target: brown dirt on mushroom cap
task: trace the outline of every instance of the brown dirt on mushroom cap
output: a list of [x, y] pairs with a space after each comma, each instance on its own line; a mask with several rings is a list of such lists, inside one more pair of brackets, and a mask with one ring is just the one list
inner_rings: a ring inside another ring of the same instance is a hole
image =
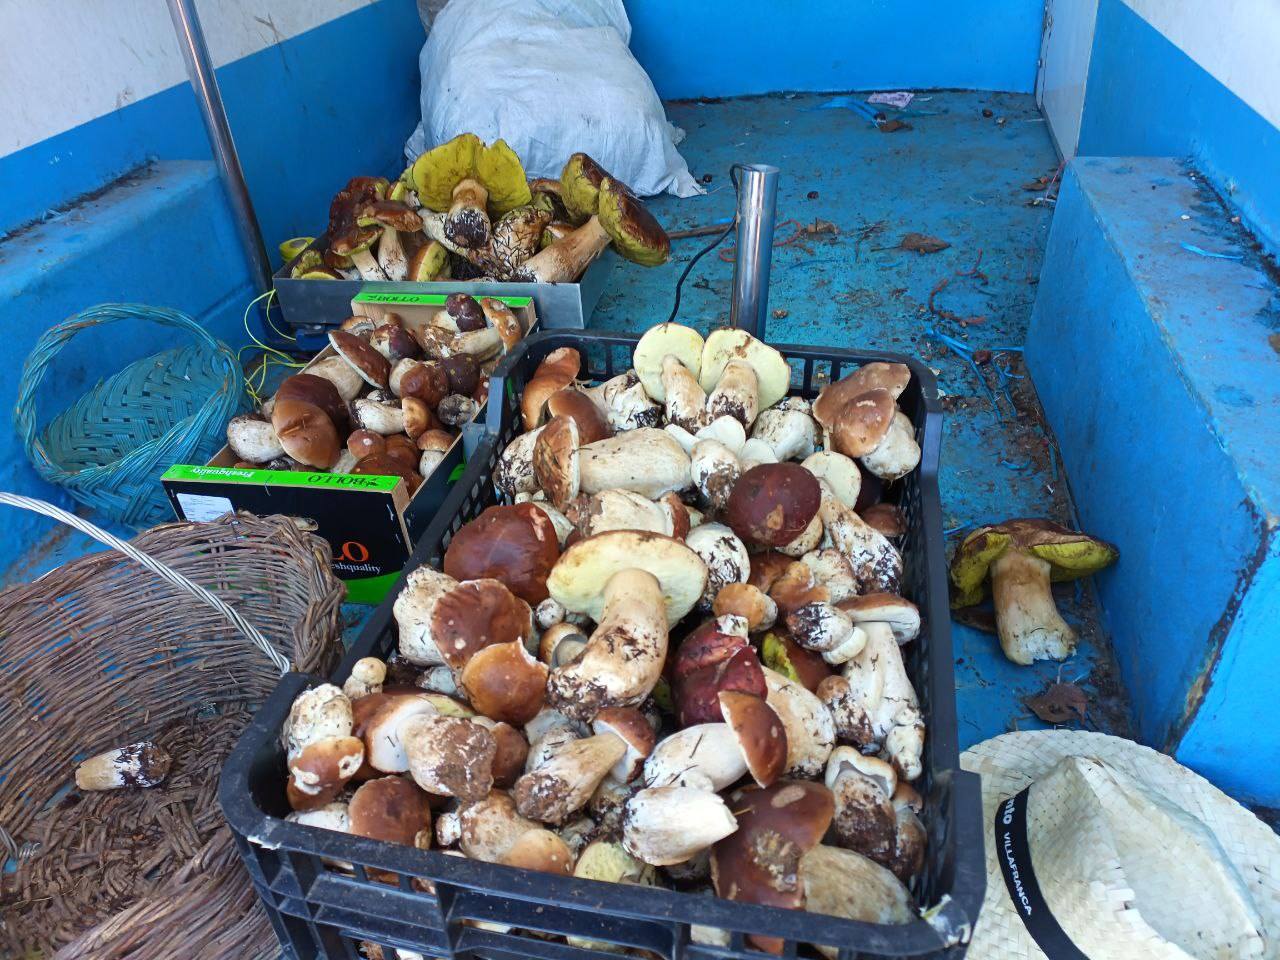
[[449, 544], [443, 560], [443, 572], [459, 581], [490, 578], [502, 581], [513, 594], [533, 606], [548, 598], [546, 580], [561, 553], [554, 527], [545, 512], [530, 503], [512, 505], [495, 505], [484, 510], [476, 519], [462, 527]]
[[818, 511], [821, 501], [821, 489], [815, 477], [801, 465], [793, 463], [759, 464], [741, 474], [730, 495], [726, 509], [726, 522], [744, 542], [770, 546], [781, 546], [787, 544], [804, 531]]
[[488, 795], [493, 786], [492, 767], [497, 748], [495, 739], [487, 729], [467, 719], [441, 716], [418, 716], [410, 719], [407, 723], [428, 731], [423, 738], [424, 744], [406, 743], [412, 773], [416, 782], [422, 776], [443, 789], [439, 792], [465, 800], [479, 800]]
[[460, 583], [438, 600], [431, 625], [431, 633], [442, 656], [451, 668], [459, 671], [477, 651], [490, 645], [524, 638], [531, 628], [531, 611], [529, 605], [514, 595], [499, 580], [485, 579]]
[[896, 840], [897, 828], [896, 817], [891, 804], [887, 800], [881, 803], [857, 803], [838, 808], [833, 821], [833, 829], [838, 841], [838, 845], [862, 854], [887, 867], [893, 863], [897, 849]]

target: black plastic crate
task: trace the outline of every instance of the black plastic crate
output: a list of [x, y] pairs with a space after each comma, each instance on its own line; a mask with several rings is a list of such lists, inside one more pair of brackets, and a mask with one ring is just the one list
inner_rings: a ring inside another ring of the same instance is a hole
[[[922, 817], [930, 840], [925, 869], [911, 884], [917, 902], [930, 907], [929, 919], [892, 927], [744, 904], [669, 890], [561, 878], [286, 823], [285, 768], [279, 733], [295, 695], [322, 679], [290, 673], [262, 707], [226, 764], [219, 796], [253, 880], [286, 946], [298, 960], [353, 957], [361, 939], [441, 958], [607, 960], [615, 954], [574, 947], [521, 930], [573, 936], [643, 949], [670, 960], [746, 960], [768, 956], [745, 944], [744, 934], [759, 933], [785, 939], [784, 956], [796, 956], [801, 943], [838, 945], [841, 960], [886, 960], [910, 957], [960, 958], [982, 901], [986, 880], [978, 777], [960, 770], [943, 533], [937, 482], [941, 419], [935, 379], [923, 364], [900, 355], [778, 344], [793, 367], [792, 393], [808, 398], [861, 363], [882, 359], [909, 364], [914, 376], [899, 404], [915, 425], [923, 455], [920, 468], [885, 492], [906, 514], [909, 531], [899, 542], [904, 558], [903, 592], [922, 610], [922, 634], [902, 651], [928, 724], [923, 775], [914, 784], [926, 800]], [[531, 336], [498, 367], [491, 382], [488, 431], [405, 568], [438, 564], [456, 530], [497, 500], [491, 478], [499, 454], [520, 429], [518, 396], [545, 354], [560, 346], [574, 346], [583, 355], [583, 378], [598, 381], [628, 369], [637, 336], [602, 332], [547, 331]], [[403, 578], [372, 617], [332, 678], [340, 684], [359, 657], [390, 655], [397, 643], [392, 607]], [[728, 947], [694, 942], [694, 925], [730, 932]], [[367, 867], [398, 875], [395, 886], [368, 880]], [[354, 877], [324, 864], [322, 858], [354, 864]], [[467, 922], [486, 921], [518, 928], [504, 933]]]

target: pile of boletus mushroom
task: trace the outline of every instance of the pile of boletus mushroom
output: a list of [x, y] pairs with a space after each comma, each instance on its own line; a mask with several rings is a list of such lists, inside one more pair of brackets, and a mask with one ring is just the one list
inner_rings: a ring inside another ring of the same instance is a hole
[[[546, 356], [520, 397], [524, 430], [504, 450], [494, 479], [502, 500], [456, 532], [438, 569], [415, 568], [394, 604], [399, 647], [389, 662], [364, 659], [342, 689], [325, 684], [297, 698], [288, 731], [289, 789], [295, 820], [498, 863], [616, 882], [706, 889], [730, 899], [886, 923], [907, 922], [914, 914], [905, 884], [921, 867], [926, 847], [917, 792], [926, 727], [899, 649], [918, 635], [920, 612], [900, 594], [902, 518], [873, 492], [915, 470], [921, 456], [912, 425], [896, 405], [911, 376], [905, 365], [872, 362], [825, 388], [813, 403], [788, 395], [792, 373], [782, 354], [740, 330], [720, 329], [704, 339], [692, 329], [668, 323], [646, 332], [633, 353], [634, 369], [597, 386], [581, 383], [577, 351], [559, 348]], [[414, 798], [388, 819], [389, 796]], [[766, 950], [780, 941], [753, 937]]]
[[306, 250], [291, 268], [292, 278], [314, 280], [352, 279], [404, 281], [473, 280], [533, 282], [575, 282], [591, 262], [610, 246], [626, 260], [649, 267], [667, 262], [671, 242], [658, 222], [629, 189], [582, 152], [567, 159], [559, 179], [528, 179], [519, 158], [502, 139], [488, 146], [467, 132], [419, 156], [396, 181], [368, 176], [353, 177], [331, 201], [325, 248]]
[[507, 351], [515, 347], [527, 332], [521, 319], [501, 300], [452, 293], [443, 308], [427, 318], [419, 315], [408, 321], [393, 313], [377, 321], [360, 315], [349, 318], [328, 334], [333, 353], [309, 364], [302, 372], [288, 377], [258, 411], [233, 418], [227, 426], [227, 441], [239, 467], [325, 471], [340, 474], [400, 476], [411, 495], [442, 460], [463, 426], [474, 418], [487, 397], [488, 375]]

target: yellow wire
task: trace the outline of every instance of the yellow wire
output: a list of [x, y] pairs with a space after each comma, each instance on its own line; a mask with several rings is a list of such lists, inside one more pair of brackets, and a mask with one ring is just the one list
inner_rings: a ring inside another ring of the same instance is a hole
[[249, 315], [255, 305], [264, 299], [268, 301], [265, 310], [266, 321], [273, 331], [283, 338], [292, 341], [296, 341], [296, 337], [291, 336], [278, 329], [270, 318], [270, 310], [275, 297], [275, 290], [272, 289], [256, 297], [246, 306], [242, 320], [245, 331], [251, 342], [241, 347], [236, 355], [243, 371], [245, 366], [241, 359], [242, 354], [253, 347], [259, 348], [263, 353], [262, 363], [254, 374], [242, 375], [246, 391], [259, 406], [264, 401], [259, 392], [265, 387], [269, 367], [274, 363], [279, 366], [294, 369], [305, 367], [306, 363], [293, 361], [289, 355], [260, 341], [249, 326]]

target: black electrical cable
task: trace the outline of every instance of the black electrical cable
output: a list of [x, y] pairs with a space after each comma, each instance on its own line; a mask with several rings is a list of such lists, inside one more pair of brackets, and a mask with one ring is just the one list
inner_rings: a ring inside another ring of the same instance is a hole
[[682, 285], [694, 267], [701, 258], [721, 244], [737, 226], [737, 215], [739, 187], [737, 174], [740, 164], [735, 164], [730, 167], [729, 174], [731, 182], [734, 188], [734, 214], [725, 230], [696, 254], [689, 262], [676, 283], [674, 303], [667, 322], [673, 322], [676, 318], [680, 307]]

